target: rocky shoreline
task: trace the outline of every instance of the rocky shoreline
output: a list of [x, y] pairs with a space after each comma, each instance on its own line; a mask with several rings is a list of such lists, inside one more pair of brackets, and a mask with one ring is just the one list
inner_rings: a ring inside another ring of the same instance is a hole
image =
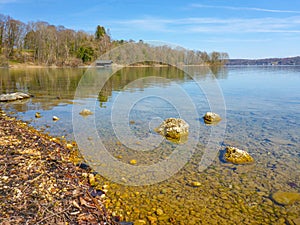
[[0, 224], [90, 224], [118, 224], [104, 206], [106, 197], [104, 191], [98, 190], [91, 186], [89, 179], [84, 175], [88, 173], [87, 168], [76, 166], [73, 159], [76, 151], [76, 144], [71, 144], [62, 139], [60, 140], [41, 133], [32, 128], [25, 123], [8, 116], [4, 112], [0, 110], [0, 204], [1, 208], [0, 213]]

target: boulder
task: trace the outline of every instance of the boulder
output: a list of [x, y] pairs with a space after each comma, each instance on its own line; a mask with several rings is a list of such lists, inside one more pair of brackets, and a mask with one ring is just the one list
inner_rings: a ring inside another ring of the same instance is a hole
[[250, 163], [254, 162], [254, 160], [246, 151], [242, 150], [239, 149], [234, 147], [228, 147], [230, 146], [226, 147], [226, 152], [224, 156], [226, 161], [236, 164], [243, 164]]
[[83, 109], [79, 114], [83, 116], [88, 116], [93, 114], [93, 112], [91, 112], [91, 111], [87, 109]]
[[294, 203], [298, 201], [300, 201], [300, 193], [294, 192], [283, 192], [279, 191], [272, 194], [272, 199], [278, 204], [285, 205], [289, 205]]
[[32, 96], [30, 95], [25, 93], [19, 92], [14, 92], [16, 93], [5, 94], [1, 94], [0, 97], [0, 102], [4, 102], [11, 101], [20, 100], [24, 99], [29, 98]]
[[204, 117], [204, 122], [208, 124], [214, 124], [219, 122], [223, 119], [217, 114], [212, 112], [208, 112], [204, 115], [203, 119]]
[[183, 120], [179, 118], [168, 118], [161, 123], [160, 126], [155, 129], [156, 132], [164, 136], [168, 139], [180, 140], [181, 139], [188, 136], [189, 129], [189, 125]]

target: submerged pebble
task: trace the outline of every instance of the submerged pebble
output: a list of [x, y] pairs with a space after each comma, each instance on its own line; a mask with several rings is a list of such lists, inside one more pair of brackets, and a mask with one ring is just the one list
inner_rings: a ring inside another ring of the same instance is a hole
[[277, 192], [272, 194], [272, 199], [277, 203], [283, 205], [289, 205], [300, 201], [300, 193], [294, 192], [283, 192], [279, 191]]
[[133, 160], [130, 160], [130, 164], [133, 165], [137, 164], [137, 161], [135, 159], [131, 159]]
[[200, 187], [202, 185], [200, 184], [202, 183], [195, 181], [191, 183], [191, 186], [194, 187]]
[[159, 216], [163, 215], [164, 213], [162, 209], [158, 208], [156, 211], [156, 214]]

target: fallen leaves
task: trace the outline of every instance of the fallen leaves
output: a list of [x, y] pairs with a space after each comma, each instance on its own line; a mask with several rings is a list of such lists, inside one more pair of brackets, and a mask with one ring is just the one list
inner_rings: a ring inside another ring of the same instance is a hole
[[75, 145], [63, 143], [58, 139], [54, 139], [38, 132], [26, 124], [9, 117], [8, 118], [3, 112], [0, 116], [0, 219], [0, 224], [105, 224], [117, 224], [103, 206], [103, 202], [104, 192], [95, 189], [89, 184], [94, 178], [81, 175], [87, 171], [71, 163], [71, 159], [75, 153], [71, 151]]

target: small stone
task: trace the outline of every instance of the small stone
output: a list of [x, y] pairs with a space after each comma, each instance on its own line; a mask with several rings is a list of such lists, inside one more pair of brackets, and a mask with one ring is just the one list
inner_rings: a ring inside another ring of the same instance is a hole
[[169, 219], [170, 219], [168, 215], [160, 215], [162, 216], [158, 216], [158, 220], [161, 221], [169, 221]]
[[281, 217], [281, 218], [278, 219], [277, 223], [280, 224], [285, 224], [285, 219]]
[[89, 182], [91, 186], [95, 186], [96, 184], [95, 178], [93, 174], [89, 174]]
[[131, 159], [133, 160], [130, 160], [130, 164], [133, 165], [137, 164], [137, 161], [135, 159]]
[[86, 173], [82, 173], [82, 176], [85, 178], [89, 177], [88, 176], [88, 174]]
[[208, 124], [212, 124], [220, 122], [222, 120], [220, 116], [217, 114], [212, 112], [208, 112], [204, 115], [203, 119], [204, 117], [204, 122]]
[[10, 178], [8, 176], [2, 176], [2, 178], [5, 182]]
[[294, 224], [296, 225], [300, 225], [300, 217], [293, 219]]
[[202, 183], [195, 181], [191, 183], [191, 186], [194, 187], [200, 187], [202, 185], [200, 184]]
[[277, 192], [272, 194], [272, 198], [277, 204], [286, 205], [290, 205], [298, 201], [300, 201], [300, 193], [294, 192], [283, 192], [279, 191]]
[[226, 147], [226, 152], [224, 156], [226, 161], [236, 164], [241, 164], [250, 163], [254, 162], [254, 160], [246, 151], [242, 150], [239, 149], [234, 147], [228, 147], [230, 146]]
[[155, 224], [157, 222], [157, 218], [152, 216], [147, 216], [148, 221], [149, 219], [150, 224]]
[[35, 113], [35, 118], [41, 118], [41, 114], [38, 112]]
[[99, 197], [103, 199], [107, 196], [104, 194], [103, 194]]
[[166, 194], [167, 193], [167, 189], [163, 189], [159, 192], [162, 194]]
[[69, 149], [73, 148], [73, 145], [69, 143], [65, 146]]
[[142, 220], [136, 220], [135, 222], [134, 220], [134, 225], [145, 225], [146, 223], [146, 221]]
[[102, 186], [102, 189], [105, 189], [109, 188], [109, 185], [105, 184]]
[[53, 121], [56, 121], [60, 119], [56, 116], [54, 116], [52, 117]]
[[91, 111], [87, 109], [83, 109], [79, 114], [83, 116], [88, 116], [93, 114], [93, 112], [91, 112]]
[[162, 209], [158, 208], [156, 211], [156, 214], [159, 216], [163, 215], [164, 213]]

